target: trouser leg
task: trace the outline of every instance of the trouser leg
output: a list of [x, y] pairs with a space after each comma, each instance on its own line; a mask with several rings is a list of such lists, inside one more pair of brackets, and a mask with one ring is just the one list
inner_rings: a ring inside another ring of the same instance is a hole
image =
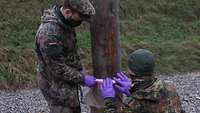
[[81, 107], [79, 106], [75, 107], [72, 108], [73, 112], [74, 113], [81, 113]]
[[67, 106], [53, 105], [49, 105], [50, 113], [81, 113], [81, 109], [80, 106], [72, 108], [71, 108]]
[[50, 105], [49, 108], [50, 109], [50, 113], [73, 113], [72, 109], [68, 107], [61, 106], [55, 105]]

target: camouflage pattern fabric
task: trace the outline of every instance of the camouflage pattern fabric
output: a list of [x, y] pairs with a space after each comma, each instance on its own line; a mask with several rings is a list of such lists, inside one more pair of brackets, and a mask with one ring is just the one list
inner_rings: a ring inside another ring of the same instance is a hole
[[36, 47], [36, 51], [38, 59], [38, 69], [37, 74], [38, 72], [37, 80], [38, 78], [38, 84], [45, 98], [48, 102], [49, 106], [58, 106], [69, 107], [70, 109], [74, 109], [78, 111], [80, 107], [78, 97], [78, 90], [81, 84], [83, 83], [82, 76], [79, 72], [82, 68], [80, 61], [80, 57], [78, 53], [78, 50], [76, 37], [75, 30], [64, 23], [62, 21], [55, 13], [55, 7], [49, 10], [45, 10], [41, 20], [41, 25], [40, 25], [35, 38]]
[[[127, 101], [122, 108], [122, 113], [184, 113], [183, 109], [182, 109], [180, 100], [178, 94], [174, 85], [165, 83], [165, 82], [160, 80], [156, 80], [152, 85], [144, 89], [139, 89], [131, 94], [131, 96], [127, 98]], [[114, 111], [113, 102], [110, 100], [106, 100], [108, 101], [107, 104], [106, 111], [113, 111], [111, 112], [105, 112], [108, 113], [117, 113]]]
[[69, 6], [81, 13], [81, 14], [91, 16], [95, 15], [95, 9], [89, 0], [68, 0], [68, 2]]
[[104, 113], [118, 113], [116, 104], [114, 103], [114, 99], [110, 98], [106, 98], [104, 101], [105, 105]]
[[50, 106], [50, 113], [80, 113], [80, 107], [75, 108], [73, 109], [68, 108], [70, 107], [64, 106], [66, 107], [60, 106], [56, 106], [52, 105], [54, 106]]

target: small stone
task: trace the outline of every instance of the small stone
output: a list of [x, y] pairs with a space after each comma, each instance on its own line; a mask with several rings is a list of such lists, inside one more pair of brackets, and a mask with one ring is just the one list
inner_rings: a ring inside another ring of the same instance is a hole
[[197, 97], [195, 98], [200, 100], [200, 97]]

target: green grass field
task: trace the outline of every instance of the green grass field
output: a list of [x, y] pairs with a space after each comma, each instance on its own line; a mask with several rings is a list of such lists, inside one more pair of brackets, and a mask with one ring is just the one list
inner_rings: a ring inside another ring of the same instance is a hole
[[[122, 68], [127, 71], [126, 62], [126, 58], [129, 53], [139, 48], [147, 48], [153, 51], [157, 59], [156, 72], [159, 73], [168, 73], [166, 74], [181, 72], [185, 72], [200, 71], [200, 4], [200, 0], [139, 0], [121, 0], [120, 5], [120, 28], [121, 34], [120, 38], [121, 42], [121, 48]], [[0, 1], [1, 10], [0, 11], [0, 60], [0, 88], [10, 89], [17, 88], [32, 87], [36, 86], [35, 76], [36, 64], [36, 59], [34, 51], [34, 38], [37, 28], [40, 23], [40, 19], [41, 11], [56, 2], [51, 0], [18, 0], [14, 1], [10, 0], [3, 1]], [[78, 30], [78, 40], [83, 64], [90, 73], [91, 71], [91, 56], [83, 52], [90, 52], [90, 32], [80, 27]]]

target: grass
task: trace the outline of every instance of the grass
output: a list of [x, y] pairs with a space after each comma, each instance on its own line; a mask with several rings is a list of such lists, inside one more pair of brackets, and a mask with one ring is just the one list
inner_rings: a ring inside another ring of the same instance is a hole
[[[200, 69], [200, 17], [200, 0], [125, 0], [121, 0], [120, 7], [120, 14], [121, 50], [122, 68], [127, 71], [126, 62], [127, 55], [138, 48], [146, 48], [151, 50], [155, 54], [157, 63], [156, 68], [156, 72], [161, 73], [171, 73], [184, 72], [199, 71]], [[36, 59], [34, 51], [34, 38], [37, 28], [40, 24], [39, 20], [40, 20], [41, 11], [57, 1], [53, 0], [17, 0], [14, 2], [10, 0], [0, 1], [0, 7], [4, 7], [0, 11], [0, 64], [0, 88], [9, 89], [32, 87], [36, 86]], [[90, 33], [82, 27], [78, 28], [78, 44], [79, 44], [82, 61], [88, 72], [91, 72], [92, 63], [91, 60], [91, 54]]]

